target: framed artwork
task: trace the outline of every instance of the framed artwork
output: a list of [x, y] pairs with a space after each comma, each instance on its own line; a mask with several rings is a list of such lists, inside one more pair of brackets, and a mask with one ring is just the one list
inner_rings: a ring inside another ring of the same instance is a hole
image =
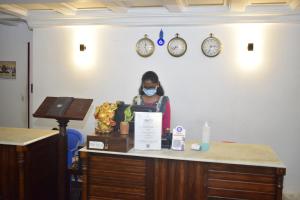
[[16, 61], [0, 61], [0, 78], [9, 79], [16, 79]]

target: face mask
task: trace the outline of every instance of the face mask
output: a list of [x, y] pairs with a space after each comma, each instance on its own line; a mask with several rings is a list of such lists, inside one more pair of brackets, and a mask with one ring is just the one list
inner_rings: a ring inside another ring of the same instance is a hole
[[148, 88], [150, 89], [143, 88], [143, 92], [148, 96], [152, 96], [156, 94], [157, 90], [157, 87], [153, 88]]

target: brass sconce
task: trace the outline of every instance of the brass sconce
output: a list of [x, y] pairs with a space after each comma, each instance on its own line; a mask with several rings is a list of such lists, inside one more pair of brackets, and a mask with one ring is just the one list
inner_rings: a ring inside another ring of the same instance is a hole
[[247, 46], [248, 51], [254, 51], [254, 44], [252, 43], [248, 43], [248, 48]]
[[80, 44], [80, 51], [85, 51], [86, 50], [86, 46], [84, 44]]

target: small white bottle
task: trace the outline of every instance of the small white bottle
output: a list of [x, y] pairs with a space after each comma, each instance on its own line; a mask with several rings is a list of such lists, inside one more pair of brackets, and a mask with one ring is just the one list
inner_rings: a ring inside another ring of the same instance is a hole
[[209, 147], [210, 139], [210, 127], [209, 127], [207, 122], [206, 121], [203, 127], [202, 138], [201, 150], [204, 151], [208, 151]]

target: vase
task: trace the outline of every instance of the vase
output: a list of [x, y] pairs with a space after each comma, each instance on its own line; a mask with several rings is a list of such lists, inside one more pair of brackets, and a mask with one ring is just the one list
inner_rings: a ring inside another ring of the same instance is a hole
[[120, 121], [120, 134], [125, 135], [129, 134], [129, 123], [127, 122], [122, 121], [121, 123]]

